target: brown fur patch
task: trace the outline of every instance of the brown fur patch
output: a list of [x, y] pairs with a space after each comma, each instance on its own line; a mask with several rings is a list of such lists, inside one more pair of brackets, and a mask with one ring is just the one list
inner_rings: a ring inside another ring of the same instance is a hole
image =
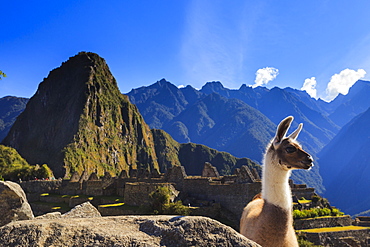
[[240, 233], [250, 239], [265, 247], [272, 246], [278, 247], [281, 246], [287, 247], [292, 246], [298, 246], [293, 226], [292, 216], [290, 211], [287, 211], [262, 199], [256, 199], [248, 204], [243, 213], [240, 223]]

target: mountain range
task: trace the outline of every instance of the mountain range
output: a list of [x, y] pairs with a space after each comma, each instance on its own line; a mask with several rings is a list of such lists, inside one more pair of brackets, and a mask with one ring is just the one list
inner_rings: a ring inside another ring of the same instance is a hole
[[[221, 174], [231, 174], [233, 169], [244, 164], [260, 169], [257, 163], [261, 163], [262, 155], [267, 144], [274, 134], [277, 124], [288, 115], [294, 116], [293, 129], [300, 123], [304, 124], [303, 130], [298, 139], [301, 143], [315, 158], [315, 167], [310, 171], [294, 171], [292, 177], [295, 182], [308, 184], [327, 197], [338, 207], [353, 214], [370, 209], [370, 196], [368, 196], [366, 179], [370, 174], [366, 166], [370, 158], [368, 151], [368, 128], [370, 100], [367, 96], [370, 92], [370, 83], [366, 81], [357, 81], [347, 95], [339, 95], [335, 100], [328, 102], [310, 97], [306, 92], [290, 88], [271, 88], [260, 87], [254, 88], [244, 85], [237, 89], [229, 89], [224, 87], [221, 82], [208, 82], [199, 90], [189, 86], [180, 88], [163, 79], [149, 86], [137, 88], [124, 95], [119, 92], [116, 82], [104, 60], [94, 53], [80, 53], [52, 71], [40, 85], [36, 93], [30, 100], [13, 97], [0, 98], [0, 135], [7, 136], [2, 143], [14, 147], [30, 164], [47, 163], [52, 169], [56, 169], [59, 176], [67, 175], [73, 171], [86, 169], [100, 173], [106, 170], [116, 174], [122, 169], [141, 168], [164, 171], [170, 166], [183, 164], [190, 175], [199, 175], [204, 162], [209, 161], [218, 168]], [[353, 193], [353, 199], [349, 194], [354, 191], [365, 196], [355, 204], [357, 194]], [[14, 124], [15, 117], [22, 111]]]
[[228, 152], [238, 157], [248, 157], [260, 163], [266, 145], [274, 134], [276, 126], [284, 117], [291, 115], [295, 117], [292, 128], [296, 127], [299, 122], [304, 123], [304, 127], [299, 139], [302, 144], [316, 159], [315, 166], [310, 172], [302, 171], [294, 171], [292, 175], [293, 180], [298, 183], [304, 183], [316, 188], [319, 193], [325, 193], [325, 186], [323, 185], [319, 167], [325, 165], [324, 172], [328, 165], [320, 161], [318, 155], [321, 150], [329, 144], [343, 126], [355, 116], [363, 112], [370, 106], [370, 102], [365, 98], [370, 91], [370, 82], [359, 80], [349, 91], [348, 95], [339, 95], [332, 103], [310, 97], [306, 92], [290, 88], [276, 88], [269, 89], [262, 87], [253, 88], [243, 85], [238, 89], [227, 89], [219, 82], [208, 82], [199, 90], [189, 86], [179, 88], [164, 79], [149, 86], [134, 89], [127, 94], [132, 102], [137, 105], [144, 118], [151, 128], [160, 128], [166, 131], [176, 140], [183, 143], [190, 142], [200, 143], [216, 149]]
[[129, 102], [128, 97], [120, 93], [115, 79], [112, 75], [104, 59], [94, 53], [82, 52], [63, 63], [59, 68], [54, 69], [40, 84], [35, 94], [28, 102], [24, 110], [17, 118], [2, 143], [17, 150], [19, 154], [31, 164], [47, 164], [53, 171], [56, 177], [68, 177], [75, 171], [95, 172], [99, 175], [109, 172], [117, 176], [122, 170], [143, 169], [151, 172], [165, 170], [170, 166], [181, 165], [190, 160], [192, 169], [187, 170], [189, 175], [200, 174], [205, 161], [209, 161], [220, 170], [228, 170], [246, 165], [256, 167], [260, 167], [248, 158], [241, 159], [209, 148], [203, 145], [181, 145], [159, 130], [155, 131], [150, 129], [139, 112], [136, 106]]

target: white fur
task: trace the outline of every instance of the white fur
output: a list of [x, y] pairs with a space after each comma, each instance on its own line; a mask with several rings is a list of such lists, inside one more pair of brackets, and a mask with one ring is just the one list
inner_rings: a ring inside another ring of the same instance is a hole
[[292, 207], [292, 197], [291, 190], [289, 184], [289, 178], [291, 174], [291, 170], [283, 170], [278, 163], [279, 161], [275, 159], [273, 153], [267, 151], [264, 159], [262, 175], [262, 198], [268, 202], [289, 211]]

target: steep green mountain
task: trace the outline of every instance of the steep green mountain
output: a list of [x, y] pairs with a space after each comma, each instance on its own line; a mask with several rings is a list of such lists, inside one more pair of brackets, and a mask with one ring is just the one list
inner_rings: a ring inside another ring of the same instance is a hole
[[247, 158], [237, 158], [225, 152], [220, 152], [216, 150], [200, 144], [186, 143], [181, 144], [175, 141], [169, 134], [162, 130], [156, 129], [152, 129], [155, 142], [156, 152], [158, 156], [158, 161], [161, 166], [162, 173], [170, 167], [177, 165], [183, 165], [186, 169], [187, 175], [200, 175], [202, 171], [205, 162], [209, 162], [218, 169], [219, 172], [223, 175], [231, 174], [235, 168], [240, 168], [243, 164], [251, 168], [255, 168], [260, 173], [262, 168], [256, 163]]
[[325, 196], [336, 206], [340, 208], [345, 212], [353, 215], [369, 209], [370, 201], [370, 152], [370, 108], [365, 112], [356, 117], [341, 129], [341, 130], [333, 140], [319, 153], [320, 171], [323, 178], [326, 189]]
[[106, 171], [117, 174], [124, 169], [144, 167], [150, 170], [159, 169], [155, 152], [152, 133], [135, 106], [129, 102], [128, 98], [120, 93], [116, 82], [104, 60], [96, 54], [92, 53], [81, 52], [64, 63], [58, 68], [54, 69], [40, 85], [36, 93], [29, 101], [26, 108], [19, 116], [2, 144], [15, 148], [30, 164], [48, 164], [53, 171], [56, 177], [69, 176], [72, 172], [85, 170], [102, 174]]
[[17, 117], [25, 108], [28, 101], [28, 100], [29, 99], [10, 96], [5, 96], [7, 97], [0, 98], [0, 141], [4, 139]]

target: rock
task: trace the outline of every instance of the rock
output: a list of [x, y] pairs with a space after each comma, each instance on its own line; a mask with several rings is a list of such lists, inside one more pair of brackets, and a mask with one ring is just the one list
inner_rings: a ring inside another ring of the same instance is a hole
[[76, 206], [68, 212], [62, 215], [63, 218], [86, 218], [101, 217], [101, 215], [99, 211], [89, 202], [86, 202], [82, 204]]
[[35, 219], [58, 219], [62, 217], [62, 214], [59, 212], [49, 212], [51, 213], [46, 213], [46, 214], [35, 217]]
[[118, 216], [114, 217], [62, 219], [50, 220], [37, 220], [18, 222], [14, 222], [5, 226], [0, 228], [0, 246], [82, 246], [172, 246], [218, 246], [222, 247], [233, 246], [260, 246], [237, 233], [235, 230], [207, 217], [192, 216], [188, 217], [170, 216]]
[[0, 210], [1, 214], [0, 221], [0, 226], [7, 224], [14, 221], [23, 220], [33, 219], [34, 217], [32, 210], [28, 202], [25, 194], [23, 190], [19, 184], [12, 182], [8, 181], [4, 182], [5, 181], [0, 181]]
[[218, 177], [220, 176], [218, 172], [216, 167], [212, 166], [211, 163], [207, 162], [205, 162], [204, 167], [202, 173], [202, 177]]

